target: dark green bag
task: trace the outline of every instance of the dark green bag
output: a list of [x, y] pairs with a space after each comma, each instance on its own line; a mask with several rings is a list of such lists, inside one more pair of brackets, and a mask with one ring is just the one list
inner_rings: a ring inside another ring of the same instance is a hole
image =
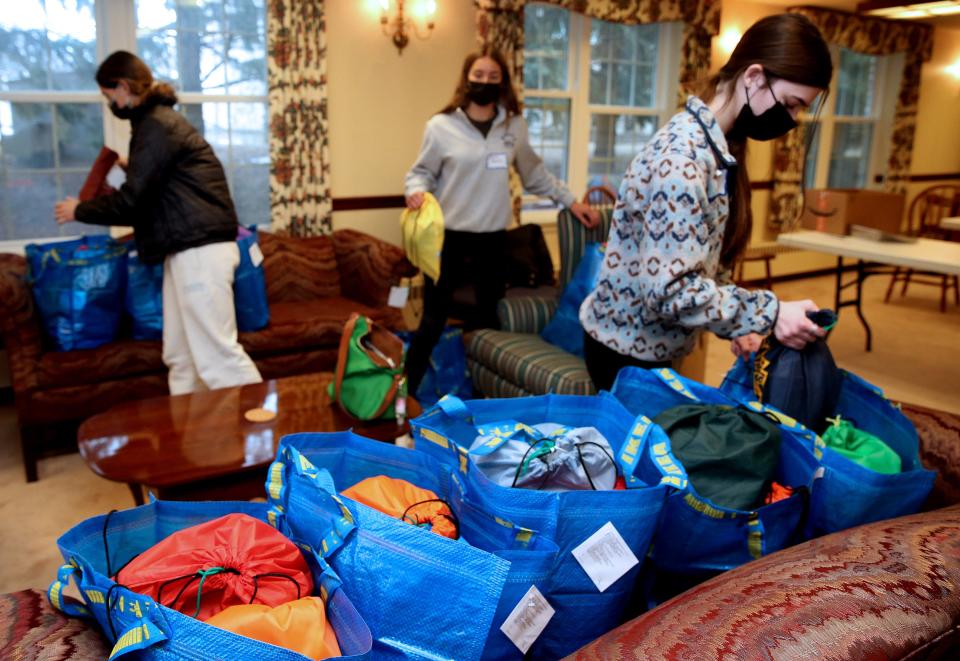
[[360, 420], [389, 419], [402, 418], [405, 412], [405, 380], [403, 376], [403, 343], [395, 334], [364, 316], [354, 312], [347, 322], [342, 333], [334, 378], [328, 389], [329, 394], [347, 414]]
[[672, 452], [686, 470], [691, 484], [699, 495], [722, 507], [741, 510], [753, 510], [763, 504], [764, 496], [775, 476], [779, 460], [781, 439], [779, 427], [763, 414], [746, 409], [721, 405], [691, 404], [666, 409], [654, 418], [654, 422], [662, 427], [670, 438]]

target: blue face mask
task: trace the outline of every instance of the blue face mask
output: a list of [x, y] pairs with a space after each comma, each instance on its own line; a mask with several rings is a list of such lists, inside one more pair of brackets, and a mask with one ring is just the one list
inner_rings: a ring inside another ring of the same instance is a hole
[[[774, 105], [759, 115], [754, 113], [750, 104], [750, 97], [748, 92], [746, 102], [735, 120], [732, 128], [727, 135], [732, 138], [749, 138], [760, 141], [767, 141], [781, 136], [797, 127], [797, 123], [783, 104], [774, 96]], [[773, 97], [773, 91], [768, 77], [766, 83]]]

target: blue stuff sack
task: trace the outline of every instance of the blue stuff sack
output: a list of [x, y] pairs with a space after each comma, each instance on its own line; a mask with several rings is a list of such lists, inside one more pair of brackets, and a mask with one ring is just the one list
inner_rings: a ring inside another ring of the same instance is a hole
[[[813, 479], [818, 464], [814, 458], [812, 434], [780, 419], [781, 444], [777, 481], [786, 486], [802, 487], [790, 497], [750, 511], [722, 507], [699, 495], [691, 484], [668, 497], [650, 556], [658, 570], [689, 575], [702, 575], [727, 570], [786, 547], [803, 539], [809, 505], [806, 490]], [[630, 412], [654, 418], [663, 411], [680, 405], [698, 403], [737, 407], [737, 403], [716, 389], [684, 378], [669, 369], [650, 370], [628, 366], [620, 371], [611, 392]]]
[[[271, 508], [268, 520], [283, 533], [309, 545], [350, 588], [351, 599], [372, 631], [375, 659], [454, 659], [466, 661], [480, 659], [509, 570], [509, 562], [460, 541], [454, 541], [401, 521], [337, 495], [331, 472], [316, 467], [296, 446], [306, 446], [310, 454], [331, 464], [345, 482], [376, 467], [363, 460], [356, 461], [359, 445], [349, 432], [342, 434], [299, 434], [285, 437], [270, 468], [266, 485]], [[414, 470], [415, 460], [406, 467], [393, 465], [393, 476], [405, 479], [430, 475]], [[319, 439], [330, 440], [343, 453], [339, 458], [320, 452]], [[392, 458], [383, 457], [384, 469], [391, 469]], [[442, 484], [443, 472], [433, 475]], [[427, 479], [423, 484], [429, 489], [432, 479]]]
[[[244, 637], [210, 625], [159, 604], [150, 598], [117, 585], [108, 575], [117, 571], [130, 560], [176, 531], [232, 513], [242, 513], [267, 521], [267, 504], [245, 502], [212, 502], [196, 503], [155, 501], [145, 506], [90, 518], [73, 527], [57, 540], [65, 562], [47, 592], [51, 604], [66, 615], [93, 618], [113, 647], [109, 661], [130, 654], [139, 659], [177, 660], [182, 659], [255, 659], [259, 661], [303, 661], [307, 658], [292, 651]], [[348, 598], [337, 576], [308, 552], [306, 557], [327, 608], [327, 616], [335, 632], [344, 659], [372, 659], [370, 631]], [[84, 599], [82, 604], [63, 595], [64, 589], [72, 578]]]
[[[483, 647], [482, 659], [522, 659], [523, 655], [499, 627], [533, 584], [543, 593], [558, 550], [553, 541], [532, 530], [525, 529], [483, 511], [471, 501], [462, 480], [450, 467], [423, 453], [368, 439], [350, 432], [290, 434], [284, 437], [282, 444], [296, 451], [317, 468], [326, 470], [330, 473], [337, 491], [342, 491], [365, 479], [381, 475], [404, 480], [433, 492], [448, 505], [455, 516], [462, 541], [446, 540], [438, 542], [432, 534], [426, 538], [431, 548], [438, 544], [455, 549], [464, 543], [510, 562], [509, 572]], [[381, 637], [381, 630], [374, 625], [374, 636]], [[429, 608], [423, 614], [424, 619], [432, 619]], [[418, 541], [424, 541], [424, 535], [410, 537]], [[357, 604], [362, 611], [366, 604]], [[361, 510], [367, 506], [356, 504]]]
[[58, 350], [92, 349], [111, 341], [116, 337], [122, 312], [126, 279], [126, 259], [127, 247], [106, 235], [93, 235], [78, 239], [52, 243], [27, 245], [25, 249], [28, 266], [28, 276], [45, 331], [53, 340]]
[[[810, 532], [814, 535], [824, 534], [871, 522], [918, 512], [931, 491], [936, 474], [922, 467], [919, 456], [919, 441], [915, 427], [883, 394], [882, 390], [846, 370], [841, 370], [842, 380], [836, 414], [851, 422], [857, 427], [881, 439], [901, 457], [902, 471], [897, 474], [883, 474], [867, 469], [829, 448], [817, 437], [816, 456], [821, 466], [811, 490]], [[753, 361], [740, 358], [736, 362], [721, 384], [721, 390], [738, 401], [751, 402], [756, 399], [753, 389]]]
[[596, 285], [604, 258], [604, 243], [588, 243], [585, 247], [583, 256], [570, 281], [565, 287], [560, 299], [556, 312], [541, 332], [541, 337], [549, 343], [577, 356], [583, 357], [583, 329], [579, 319], [579, 310], [582, 303]]
[[237, 321], [238, 332], [247, 332], [259, 330], [267, 326], [269, 322], [269, 310], [263, 261], [264, 257], [257, 241], [256, 226], [252, 225], [249, 229], [240, 228], [237, 241], [240, 257], [240, 261], [235, 273], [234, 286], [234, 299]]
[[162, 340], [163, 318], [162, 288], [163, 284], [163, 263], [153, 264], [146, 264], [139, 259], [137, 250], [132, 249], [128, 252], [127, 263], [127, 286], [124, 299], [125, 310], [132, 320], [132, 337], [137, 340]]
[[[669, 454], [663, 431], [643, 418], [636, 418], [611, 396], [547, 395], [543, 396], [463, 401], [449, 396], [410, 423], [418, 449], [451, 465], [463, 480], [471, 501], [490, 513], [553, 538], [560, 550], [542, 594], [556, 612], [529, 652], [531, 658], [561, 658], [620, 624], [621, 618], [631, 596], [640, 565], [634, 567], [601, 593], [570, 552], [606, 524], [611, 522], [635, 556], [643, 563], [665, 500], [670, 488], [684, 488], [686, 476]], [[487, 427], [506, 422], [530, 425], [551, 422], [570, 427], [594, 427], [610, 442], [626, 486], [626, 490], [548, 492], [500, 486], [486, 477], [475, 464], [468, 449]]]

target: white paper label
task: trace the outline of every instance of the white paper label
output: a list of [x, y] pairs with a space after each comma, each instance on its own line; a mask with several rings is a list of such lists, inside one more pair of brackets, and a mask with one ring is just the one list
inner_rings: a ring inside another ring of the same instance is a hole
[[404, 286], [403, 287], [391, 286], [388, 299], [388, 305], [397, 308], [404, 308], [408, 299], [409, 288]]
[[499, 629], [513, 642], [522, 653], [526, 653], [545, 628], [555, 612], [539, 590], [533, 585], [521, 599]]
[[508, 163], [507, 154], [502, 152], [488, 154], [486, 162], [486, 168], [489, 170], [500, 170], [508, 168]]
[[571, 551], [574, 556], [601, 593], [604, 591], [632, 568], [640, 563], [611, 522], [607, 522], [585, 541]]
[[119, 189], [126, 181], [126, 172], [117, 165], [114, 165], [107, 174], [106, 178], [106, 182], [115, 189]]
[[251, 259], [253, 267], [255, 268], [260, 266], [264, 260], [263, 254], [258, 244], [254, 243], [249, 246], [249, 255]]

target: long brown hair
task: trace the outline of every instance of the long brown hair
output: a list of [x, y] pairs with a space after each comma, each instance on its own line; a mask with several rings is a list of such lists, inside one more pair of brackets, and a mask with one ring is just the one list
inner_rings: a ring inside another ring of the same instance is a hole
[[[766, 17], [753, 24], [744, 34], [725, 65], [705, 82], [699, 96], [707, 104], [715, 97], [719, 86], [729, 86], [732, 99], [732, 85], [750, 65], [760, 64], [771, 81], [777, 78], [828, 91], [833, 69], [829, 48], [817, 27], [806, 17], [796, 14], [785, 13]], [[750, 184], [746, 166], [747, 138], [732, 138], [728, 135], [728, 149], [738, 164], [734, 194], [736, 198], [734, 213], [727, 221], [720, 260], [723, 265], [730, 267], [741, 257], [752, 234], [752, 215], [750, 207]], [[822, 108], [822, 100], [817, 107]]]
[[126, 81], [132, 95], [140, 97], [152, 96], [163, 97], [171, 97], [176, 102], [176, 94], [173, 88], [168, 84], [154, 80], [151, 70], [140, 58], [129, 52], [120, 50], [113, 53], [104, 60], [96, 71], [95, 78], [99, 86], [108, 89], [115, 89], [121, 80]]
[[438, 114], [449, 114], [459, 108], [465, 108], [469, 103], [466, 93], [469, 73], [473, 65], [478, 59], [486, 57], [492, 59], [499, 67], [501, 71], [500, 93], [499, 102], [505, 107], [508, 117], [521, 114], [521, 107], [512, 84], [509, 69], [506, 61], [501, 52], [490, 44], [486, 44], [479, 51], [469, 54], [464, 60], [458, 84], [450, 101]]

